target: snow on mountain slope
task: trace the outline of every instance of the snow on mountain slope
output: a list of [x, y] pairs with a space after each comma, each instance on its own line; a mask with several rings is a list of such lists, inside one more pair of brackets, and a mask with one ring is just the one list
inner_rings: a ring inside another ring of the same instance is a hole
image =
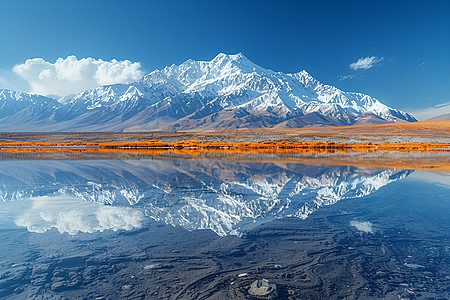
[[[416, 121], [411, 115], [384, 105], [376, 99], [361, 93], [344, 92], [334, 87], [320, 83], [304, 70], [294, 74], [286, 74], [262, 68], [249, 60], [242, 54], [228, 55], [221, 53], [210, 61], [200, 61], [188, 60], [180, 65], [173, 65], [150, 73], [140, 80], [130, 84], [116, 84], [85, 91], [77, 95], [59, 99], [59, 105], [54, 105], [54, 114], [45, 115], [56, 130], [64, 130], [73, 129], [81, 131], [104, 130], [130, 131], [157, 130], [187, 130], [250, 127], [300, 127], [314, 125], [347, 125], [404, 121]], [[41, 104], [43, 96], [29, 96], [42, 97], [30, 106]], [[6, 114], [14, 115], [16, 111], [7, 111]], [[0, 121], [0, 130], [3, 125]]]
[[171, 78], [184, 87], [184, 93], [200, 93], [204, 98], [213, 97], [212, 102], [218, 101], [223, 109], [243, 108], [250, 110], [260, 110], [277, 109], [281, 115], [289, 112], [293, 113], [299, 111], [305, 113], [319, 112], [324, 115], [335, 112], [338, 108], [342, 108], [349, 114], [355, 114], [370, 113], [390, 121], [395, 121], [398, 117], [407, 120], [414, 120], [406, 114], [390, 108], [370, 96], [359, 93], [348, 93], [331, 86], [322, 84], [313, 78], [304, 70], [295, 74], [286, 74], [265, 69], [258, 66], [239, 53], [235, 55], [218, 54], [212, 61], [206, 62], [189, 60], [179, 66], [172, 66], [159, 71], [163, 76]]
[[4, 90], [0, 89], [0, 122], [12, 121], [16, 119], [21, 122], [28, 122], [44, 120], [50, 117], [54, 114], [55, 109], [59, 108], [61, 105], [58, 101], [47, 97], [8, 90]]

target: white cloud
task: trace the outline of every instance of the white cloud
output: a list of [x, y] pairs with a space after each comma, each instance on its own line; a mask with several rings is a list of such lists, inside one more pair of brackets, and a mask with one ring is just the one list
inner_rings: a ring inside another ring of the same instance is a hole
[[372, 223], [367, 221], [363, 222], [359, 221], [351, 221], [350, 224], [351, 226], [356, 227], [356, 229], [362, 232], [367, 233], [372, 233], [374, 232], [373, 228], [373, 224]]
[[90, 233], [107, 230], [130, 230], [142, 227], [144, 216], [139, 210], [129, 207], [125, 207], [107, 206], [100, 204], [88, 202], [75, 198], [71, 198], [65, 195], [52, 197], [46, 196], [34, 198], [32, 208], [15, 219], [16, 226], [26, 227], [28, 231], [38, 233], [43, 233], [55, 227], [61, 233], [67, 233], [74, 236], [80, 232]]
[[118, 61], [114, 59], [110, 61], [104, 61], [100, 59], [86, 58], [78, 59], [74, 56], [68, 56], [66, 59], [59, 58], [53, 63], [47, 61], [42, 58], [35, 58], [26, 60], [25, 63], [14, 66], [13, 71], [27, 81], [31, 88], [31, 92], [44, 95], [53, 94], [62, 96], [79, 92], [88, 89], [97, 87], [103, 85], [119, 83], [129, 83], [141, 79], [144, 74], [140, 62], [132, 62], [128, 60]]
[[426, 61], [422, 61], [422, 62], [418, 64], [418, 66], [423, 67], [423, 66], [435, 63], [434, 61], [424, 60]]
[[383, 60], [383, 57], [380, 58], [373, 56], [369, 57], [363, 57], [358, 59], [357, 61], [350, 64], [349, 67], [354, 70], [362, 69], [365, 70], [372, 68], [373, 66]]
[[342, 76], [338, 76], [339, 81], [341, 81], [349, 79], [352, 79], [356, 76], [352, 75], [346, 75]]
[[450, 112], [450, 100], [449, 102], [437, 105], [433, 107], [421, 109], [412, 109], [408, 110], [417, 120], [421, 121], [435, 117], [444, 114], [449, 114]]

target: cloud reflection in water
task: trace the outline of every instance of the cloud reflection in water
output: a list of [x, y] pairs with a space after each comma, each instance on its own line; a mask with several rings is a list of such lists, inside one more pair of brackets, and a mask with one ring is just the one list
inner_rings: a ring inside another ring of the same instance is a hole
[[26, 227], [28, 231], [38, 233], [43, 233], [55, 227], [61, 233], [67, 233], [74, 236], [80, 232], [86, 233], [101, 232], [105, 230], [111, 230], [115, 231], [122, 230], [130, 230], [142, 227], [142, 223], [144, 216], [139, 210], [129, 207], [109, 206], [88, 202], [75, 198], [70, 198], [66, 196], [45, 196], [32, 199], [33, 203], [32, 208], [15, 219], [16, 226]]
[[350, 222], [350, 226], [356, 227], [355, 228], [359, 231], [365, 233], [372, 233], [374, 232], [373, 225], [371, 222], [365, 221], [355, 221], [355, 220]]

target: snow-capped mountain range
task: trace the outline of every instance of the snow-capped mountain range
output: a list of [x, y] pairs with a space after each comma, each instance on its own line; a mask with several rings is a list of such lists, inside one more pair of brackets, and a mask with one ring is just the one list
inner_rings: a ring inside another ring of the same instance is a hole
[[[139, 213], [128, 208], [136, 209], [152, 219], [175, 226], [180, 226], [188, 230], [209, 229], [220, 235], [239, 234], [260, 224], [278, 218], [291, 217], [306, 218], [321, 207], [334, 204], [344, 199], [367, 196], [388, 184], [406, 177], [412, 172], [408, 170], [363, 168], [342, 166], [314, 166], [298, 164], [280, 164], [272, 163], [182, 160], [147, 160], [131, 161], [53, 161], [51, 165], [45, 161], [4, 161], [0, 163], [0, 202], [5, 202], [35, 199], [33, 210], [34, 218], [28, 214], [27, 219], [37, 223], [26, 225], [33, 229], [38, 224], [45, 227], [50, 224], [43, 218], [51, 212], [53, 220], [58, 220], [59, 224], [83, 224], [83, 215], [78, 216], [79, 220], [73, 220], [73, 214], [59, 213], [54, 209], [59, 201], [51, 201], [52, 197], [56, 199], [70, 199], [71, 206], [85, 207], [84, 202], [117, 207], [109, 212], [120, 215], [120, 219], [131, 219], [125, 224], [135, 224], [129, 214], [141, 218]], [[88, 204], [89, 214], [100, 209]], [[77, 232], [76, 228], [71, 228], [70, 232]]]
[[361, 93], [345, 92], [334, 87], [320, 83], [304, 70], [293, 74], [287, 74], [263, 68], [253, 63], [242, 54], [228, 55], [220, 53], [212, 61], [199, 61], [189, 60], [179, 65], [175, 65], [151, 72], [140, 80], [129, 84], [120, 84], [108, 85], [84, 91], [76, 95], [57, 99], [0, 89], [0, 131], [113, 131], [186, 130], [203, 130], [245, 128], [292, 128], [316, 125], [323, 126], [373, 124], [391, 122], [407, 122], [416, 121], [414, 117], [405, 112], [387, 106], [372, 97]]

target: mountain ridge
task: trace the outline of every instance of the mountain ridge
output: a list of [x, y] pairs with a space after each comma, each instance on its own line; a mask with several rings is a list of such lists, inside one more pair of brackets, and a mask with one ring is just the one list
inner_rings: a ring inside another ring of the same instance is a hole
[[[207, 130], [245, 128], [293, 128], [311, 126], [340, 126], [417, 121], [414, 117], [402, 111], [386, 106], [376, 99], [361, 93], [343, 91], [335, 87], [321, 83], [304, 70], [297, 73], [287, 74], [260, 67], [249, 60], [241, 53], [230, 55], [220, 53], [210, 61], [195, 61], [190, 59], [179, 65], [172, 65], [145, 75], [141, 80], [128, 84], [118, 84], [108, 85], [84, 91], [76, 95], [55, 100], [44, 96], [26, 94], [42, 103], [43, 111], [37, 110], [27, 118], [25, 122], [13, 122], [24, 108], [18, 109], [8, 115], [0, 114], [0, 130], [13, 128], [17, 131], [140, 131]], [[13, 98], [3, 97], [4, 92], [0, 89], [0, 106], [12, 102]], [[30, 107], [40, 106], [35, 102], [31, 101]], [[27, 97], [20, 95], [15, 100]]]

